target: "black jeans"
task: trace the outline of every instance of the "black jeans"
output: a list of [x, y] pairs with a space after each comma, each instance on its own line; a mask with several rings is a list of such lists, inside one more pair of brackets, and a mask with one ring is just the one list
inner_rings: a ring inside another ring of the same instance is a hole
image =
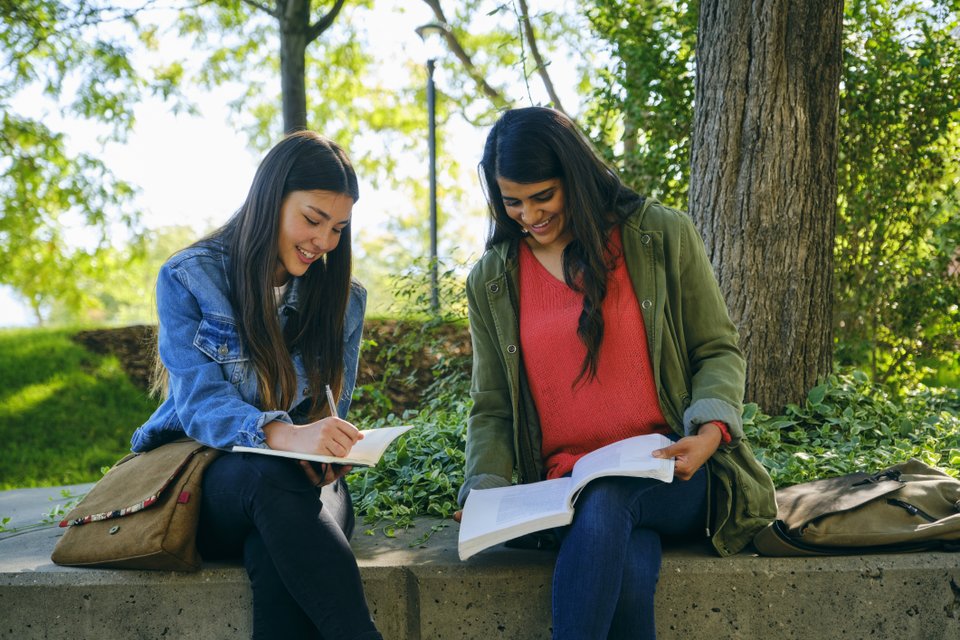
[[202, 508], [197, 545], [204, 560], [216, 560], [242, 557], [253, 591], [254, 639], [261, 640], [270, 638], [294, 639], [305, 638], [367, 640], [381, 639], [368, 610], [356, 561], [348, 541], [354, 519], [351, 500], [346, 485], [342, 480], [317, 492], [295, 460], [254, 454], [225, 453], [206, 470], [203, 482]]

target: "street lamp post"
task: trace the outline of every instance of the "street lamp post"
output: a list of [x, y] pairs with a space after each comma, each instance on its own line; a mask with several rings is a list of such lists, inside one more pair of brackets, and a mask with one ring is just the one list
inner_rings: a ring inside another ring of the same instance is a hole
[[431, 57], [427, 62], [428, 79], [427, 86], [428, 130], [429, 182], [429, 191], [430, 249], [431, 285], [431, 310], [436, 313], [439, 309], [438, 278], [437, 188], [436, 169], [436, 134], [435, 111], [435, 88], [433, 76], [435, 60]]
[[436, 42], [437, 38], [450, 29], [447, 25], [442, 23], [428, 23], [417, 28], [416, 31], [428, 49], [428, 57], [426, 62], [427, 74], [428, 147], [429, 167], [429, 216], [431, 287], [431, 310], [436, 314], [439, 310], [439, 297], [437, 205], [436, 150], [436, 96], [434, 80], [435, 63], [438, 51], [429, 47], [430, 41]]

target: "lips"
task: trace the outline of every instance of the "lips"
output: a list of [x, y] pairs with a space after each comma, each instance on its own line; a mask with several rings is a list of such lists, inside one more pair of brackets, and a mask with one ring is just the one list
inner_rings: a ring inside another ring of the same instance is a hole
[[536, 234], [540, 234], [544, 233], [552, 222], [556, 216], [552, 216], [537, 224], [533, 225], [529, 225], [528, 228], [531, 232]]
[[315, 260], [319, 255], [319, 254], [306, 251], [301, 248], [302, 247], [297, 246], [296, 248], [299, 258], [303, 261], [309, 263]]

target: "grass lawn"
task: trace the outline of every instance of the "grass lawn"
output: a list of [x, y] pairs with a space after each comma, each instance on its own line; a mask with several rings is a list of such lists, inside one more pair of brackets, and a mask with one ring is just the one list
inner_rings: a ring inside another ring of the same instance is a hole
[[108, 467], [128, 451], [130, 435], [153, 411], [157, 403], [132, 384], [115, 357], [96, 355], [71, 341], [72, 329], [0, 329], [0, 486], [0, 490], [24, 487], [53, 486], [93, 481], [99, 478], [103, 467]]

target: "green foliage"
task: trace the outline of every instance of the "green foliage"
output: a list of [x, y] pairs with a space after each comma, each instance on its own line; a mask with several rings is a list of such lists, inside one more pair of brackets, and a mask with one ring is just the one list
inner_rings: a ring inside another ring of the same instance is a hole
[[863, 372], [855, 371], [849, 374], [833, 375], [824, 383], [812, 389], [803, 405], [789, 405], [782, 416], [768, 416], [759, 411], [755, 404], [746, 405], [744, 413], [745, 432], [760, 462], [769, 470], [776, 485], [781, 486], [863, 470], [876, 470], [914, 457], [957, 476], [960, 471], [960, 389], [915, 387], [901, 396], [895, 395], [887, 388], [871, 382]]
[[[5, 113], [0, 121], [0, 177], [0, 207], [4, 212], [0, 224], [0, 283], [11, 285], [29, 305], [38, 321], [42, 321], [55, 305], [71, 311], [81, 309], [89, 301], [79, 284], [83, 276], [94, 271], [97, 246], [87, 250], [70, 243], [71, 221], [81, 221], [98, 233], [97, 244], [103, 246], [108, 242], [111, 220], [106, 213], [110, 208], [130, 198], [134, 190], [129, 184], [115, 179], [100, 161], [88, 155], [70, 156], [65, 150], [65, 136], [53, 132], [39, 122]], [[131, 227], [135, 221], [133, 216], [125, 215], [118, 219]]]
[[592, 0], [586, 11], [593, 29], [609, 48], [613, 63], [610, 67], [597, 69], [592, 78], [590, 102], [584, 118], [588, 132], [609, 161], [620, 169], [624, 181], [639, 191], [656, 197], [668, 205], [685, 209], [687, 201], [694, 92], [694, 59], [698, 12], [698, 4], [673, 0]]
[[121, 248], [101, 247], [89, 259], [91, 267], [75, 275], [79, 288], [84, 294], [85, 304], [79, 309], [58, 306], [50, 311], [48, 318], [51, 324], [59, 325], [80, 324], [88, 326], [146, 324], [156, 323], [156, 307], [154, 293], [157, 274], [164, 261], [177, 251], [187, 246], [196, 239], [196, 232], [188, 226], [169, 226], [146, 230], [130, 244]]
[[[930, 2], [853, 0], [845, 4], [844, 65], [840, 93], [838, 184], [839, 190], [835, 261], [834, 320], [837, 365], [863, 367], [879, 382], [908, 385], [923, 379], [951, 385], [960, 377], [960, 277], [957, 266], [960, 255], [960, 42], [960, 4], [955, 0], [934, 0]], [[699, 4], [669, 0], [593, 0], [586, 12], [596, 33], [608, 44], [613, 65], [595, 76], [586, 129], [629, 184], [674, 206], [685, 208], [694, 89], [693, 61]]]
[[103, 357], [92, 354], [70, 340], [71, 331], [65, 330], [0, 330], [0, 437], [4, 444], [0, 449], [0, 489], [73, 484], [97, 480], [102, 467], [111, 465], [129, 451], [129, 439], [133, 429], [143, 423], [155, 407], [155, 403], [129, 381], [115, 357]]
[[[382, 24], [381, 13], [403, 9], [399, 2], [348, 2], [329, 28], [306, 47], [304, 74], [307, 97], [307, 125], [334, 139], [347, 149], [363, 181], [392, 194], [390, 214], [383, 229], [371, 230], [355, 240], [358, 257], [354, 267], [370, 293], [370, 308], [382, 313], [389, 304], [387, 274], [396, 273], [410, 265], [410, 256], [427, 254], [427, 237], [424, 231], [429, 200], [426, 163], [420, 161], [427, 154], [426, 71], [421, 61], [384, 60], [375, 46], [380, 35], [369, 26]], [[253, 4], [235, 0], [219, 0], [181, 10], [177, 24], [180, 34], [194, 39], [192, 57], [203, 61], [195, 80], [203, 87], [243, 87], [231, 104], [253, 147], [264, 149], [272, 146], [281, 133], [280, 31], [277, 20]], [[470, 101], [479, 101], [471, 84], [462, 99], [441, 94], [436, 101], [439, 210], [441, 254], [451, 256], [457, 243], [443, 234], [446, 211], [463, 213], [463, 169], [448, 151], [448, 121], [453, 111]], [[329, 10], [333, 2], [313, 2], [311, 20], [316, 21]], [[362, 191], [358, 215], [369, 197]]]
[[[412, 321], [396, 342], [376, 355], [386, 364], [382, 379], [358, 388], [354, 398], [372, 398], [365, 412], [354, 418], [367, 429], [401, 423], [417, 425], [385, 453], [384, 460], [377, 467], [354, 472], [349, 479], [358, 513], [367, 527], [381, 526], [388, 536], [397, 527], [409, 528], [415, 516], [426, 515], [449, 518], [457, 508], [456, 496], [463, 479], [465, 428], [471, 404], [466, 362], [469, 356], [451, 351], [447, 346], [451, 328], [462, 327], [466, 320], [464, 284], [456, 269], [444, 269], [438, 278], [439, 308], [435, 313], [431, 307], [429, 261], [419, 261], [408, 271], [395, 278], [398, 304]], [[399, 416], [393, 415], [385, 387], [410, 369], [412, 363], [415, 367], [405, 382], [411, 390], [420, 395], [418, 407]], [[425, 353], [431, 357], [430, 376], [426, 379], [416, 377], [416, 359]], [[366, 345], [365, 349], [376, 348], [376, 343]]]
[[134, 117], [132, 107], [148, 84], [133, 68], [129, 59], [129, 46], [123, 36], [107, 37], [99, 27], [105, 23], [136, 25], [131, 15], [100, 0], [30, 0], [29, 2], [5, 3], [1, 6], [0, 37], [3, 64], [0, 74], [0, 100], [6, 101], [25, 86], [35, 85], [46, 95], [59, 100], [70, 100], [63, 105], [68, 111], [109, 126], [114, 136], [121, 137], [132, 128]]
[[[303, 73], [307, 92], [307, 124], [335, 140], [350, 151], [357, 166], [367, 177], [390, 181], [396, 169], [396, 151], [412, 148], [415, 138], [410, 132], [422, 130], [426, 119], [422, 98], [409, 82], [398, 85], [377, 75], [377, 68], [385, 62], [375, 57], [374, 37], [364, 28], [374, 10], [368, 1], [349, 3], [335, 18], [333, 25], [307, 46]], [[273, 145], [281, 134], [280, 29], [278, 20], [262, 8], [273, 8], [269, 3], [256, 4], [233, 0], [217, 0], [181, 10], [177, 23], [180, 35], [193, 38], [195, 53], [206, 57], [195, 80], [207, 88], [242, 83], [244, 90], [232, 103], [233, 110], [244, 115], [244, 128], [254, 147], [265, 150]], [[395, 153], [359, 153], [361, 137], [371, 133], [383, 135], [382, 148], [391, 148]], [[331, 9], [333, 2], [313, 2], [308, 18], [313, 24]], [[405, 78], [416, 77], [413, 69], [405, 69]]]
[[904, 0], [880, 3], [861, 1], [847, 2], [838, 176], [840, 195], [837, 230], [835, 320], [838, 364], [868, 367], [875, 380], [899, 384], [916, 380], [938, 367], [960, 372], [960, 275], [949, 273], [960, 243], [960, 38], [960, 2], [941, 0], [924, 5]]
[[462, 273], [463, 265], [448, 267], [442, 261], [438, 262], [437, 296], [439, 308], [432, 310], [430, 260], [419, 259], [403, 272], [391, 277], [389, 287], [394, 296], [390, 316], [401, 318], [394, 328], [392, 340], [382, 346], [368, 336], [362, 349], [382, 365], [380, 379], [357, 386], [353, 399], [363, 401], [373, 413], [367, 417], [373, 418], [386, 412], [395, 411], [388, 389], [420, 393], [427, 399], [465, 388], [469, 357], [449, 343], [450, 335], [460, 330], [466, 323], [465, 280]]
[[[115, 177], [101, 161], [91, 155], [71, 153], [68, 136], [49, 127], [46, 113], [17, 114], [18, 94], [32, 90], [42, 93], [60, 112], [96, 123], [106, 138], [122, 141], [134, 124], [133, 106], [148, 90], [174, 96], [177, 76], [168, 72], [155, 86], [132, 67], [130, 52], [139, 26], [133, 14], [97, 0], [36, 0], [0, 5], [0, 112], [0, 211], [0, 283], [11, 285], [31, 308], [38, 323], [45, 320], [53, 308], [69, 315], [92, 303], [81, 284], [92, 278], [108, 279], [103, 252], [121, 230], [134, 236], [140, 215], [129, 206], [135, 187]], [[89, 240], [76, 242], [79, 233]]]
[[467, 388], [426, 397], [421, 408], [398, 417], [392, 414], [364, 427], [369, 428], [399, 424], [414, 424], [415, 428], [403, 436], [385, 452], [383, 461], [376, 467], [353, 472], [349, 478], [357, 512], [370, 533], [378, 526], [388, 536], [397, 528], [406, 528], [412, 525], [414, 517], [427, 515], [447, 519], [457, 510], [456, 493], [463, 482], [465, 429], [470, 403]]

